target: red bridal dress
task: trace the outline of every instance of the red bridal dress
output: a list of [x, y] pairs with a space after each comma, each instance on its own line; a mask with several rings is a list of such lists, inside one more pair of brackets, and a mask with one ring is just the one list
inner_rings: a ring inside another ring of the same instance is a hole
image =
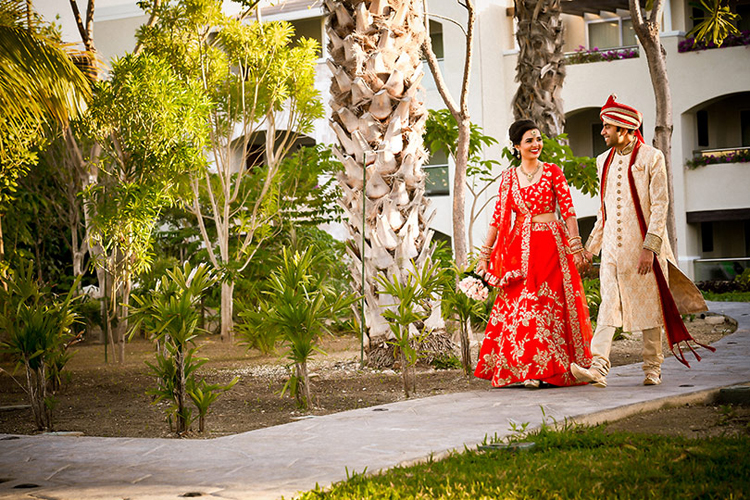
[[[569, 245], [566, 228], [562, 220], [575, 215], [569, 189], [563, 173], [557, 165], [544, 163], [541, 179], [528, 187], [520, 188], [515, 169], [508, 169], [502, 174], [499, 196], [491, 224], [499, 231], [489, 262], [487, 281], [500, 290], [490, 316], [475, 373], [477, 377], [490, 380], [497, 387], [532, 379], [558, 386], [578, 385], [568, 369], [573, 361], [582, 366], [589, 366], [591, 361], [590, 345], [592, 333], [588, 310], [581, 279], [576, 269]], [[531, 222], [534, 215], [554, 212], [558, 205], [562, 219], [551, 222]]]

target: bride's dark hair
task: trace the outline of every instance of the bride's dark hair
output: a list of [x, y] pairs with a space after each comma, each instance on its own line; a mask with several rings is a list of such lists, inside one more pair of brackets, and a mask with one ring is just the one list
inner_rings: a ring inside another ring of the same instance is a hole
[[535, 122], [531, 120], [525, 119], [515, 121], [510, 127], [509, 130], [509, 137], [513, 146], [520, 144], [524, 134], [528, 131], [534, 129], [539, 129]]

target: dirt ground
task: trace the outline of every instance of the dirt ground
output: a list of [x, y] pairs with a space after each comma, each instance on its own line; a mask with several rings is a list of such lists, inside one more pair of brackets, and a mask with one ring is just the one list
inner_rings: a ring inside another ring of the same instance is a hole
[[[144, 361], [153, 361], [153, 346], [145, 340], [134, 340], [126, 346], [125, 364], [104, 363], [104, 345], [95, 343], [83, 343], [75, 347], [76, 353], [66, 369], [70, 378], [55, 396], [53, 416], [56, 431], [78, 432], [90, 436], [135, 437], [175, 437], [165, 420], [166, 403], [153, 404], [146, 391], [156, 383]], [[305, 417], [288, 395], [279, 396], [288, 376], [284, 358], [264, 356], [241, 346], [224, 344], [214, 337], [200, 339], [200, 356], [211, 359], [199, 372], [210, 382], [227, 383], [236, 376], [240, 378], [237, 384], [214, 403], [208, 416], [206, 433], [190, 432], [189, 438], [208, 438], [237, 433], [290, 422]], [[311, 363], [314, 408], [309, 414], [320, 415], [404, 400], [400, 374], [391, 370], [360, 369], [360, 346], [355, 335], [326, 338], [322, 346], [327, 356], [317, 354]], [[636, 416], [611, 424], [612, 428], [639, 432], [678, 433], [697, 437], [736, 432], [750, 433], [750, 407], [704, 406], [685, 406]], [[0, 373], [0, 434], [35, 434], [31, 411], [21, 385], [26, 379], [21, 369], [11, 376], [12, 366], [5, 362]], [[473, 390], [490, 390], [489, 382], [464, 375], [457, 369], [440, 370], [419, 368], [417, 383], [417, 397]], [[723, 317], [710, 317], [686, 323], [696, 340], [711, 344], [736, 328], [736, 323]], [[614, 366], [640, 362], [641, 340], [634, 336], [614, 342], [611, 361]]]

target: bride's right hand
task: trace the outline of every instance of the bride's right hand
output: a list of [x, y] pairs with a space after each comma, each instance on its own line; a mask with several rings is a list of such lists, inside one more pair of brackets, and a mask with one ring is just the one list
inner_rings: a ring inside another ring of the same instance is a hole
[[488, 265], [487, 261], [483, 260], [479, 260], [475, 268], [475, 273], [481, 277], [483, 277], [487, 270]]

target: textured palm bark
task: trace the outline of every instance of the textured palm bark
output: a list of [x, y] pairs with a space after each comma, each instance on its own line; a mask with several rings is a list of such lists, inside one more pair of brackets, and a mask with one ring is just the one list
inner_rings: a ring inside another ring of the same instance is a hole
[[[333, 76], [331, 82], [331, 125], [339, 141], [333, 152], [345, 167], [338, 179], [344, 194], [340, 202], [345, 211], [350, 236], [347, 251], [352, 260], [351, 271], [358, 292], [363, 292], [365, 298], [366, 350], [387, 349], [386, 341], [390, 332], [387, 322], [381, 316], [382, 307], [396, 302], [391, 296], [379, 295], [375, 278], [378, 273], [404, 278], [411, 268], [421, 269], [432, 253], [430, 222], [434, 215], [425, 196], [425, 174], [422, 166], [427, 156], [422, 141], [427, 115], [426, 108], [418, 93], [424, 73], [420, 59], [420, 48], [426, 34], [418, 0], [326, 0], [325, 5], [329, 13], [326, 24], [330, 57], [328, 64]], [[365, 272], [363, 285], [362, 258]]]
[[563, 26], [561, 18], [561, 0], [515, 0], [515, 14], [518, 25], [516, 37], [519, 48], [516, 76], [519, 87], [513, 99], [513, 112], [515, 119], [531, 119], [538, 125], [543, 133], [549, 136], [556, 136], [563, 132], [565, 120], [561, 95], [563, 83], [566, 74], [563, 47]]
[[669, 205], [667, 219], [667, 231], [672, 249], [677, 252], [676, 224], [674, 208], [674, 190], [673, 173], [671, 159], [671, 139], [673, 131], [673, 125], [671, 95], [666, 63], [666, 52], [660, 41], [660, 22], [662, 18], [664, 7], [663, 0], [655, 0], [647, 19], [643, 15], [641, 8], [635, 0], [628, 0], [634, 29], [646, 55], [656, 103], [656, 119], [653, 146], [660, 150], [664, 155], [668, 181]]

